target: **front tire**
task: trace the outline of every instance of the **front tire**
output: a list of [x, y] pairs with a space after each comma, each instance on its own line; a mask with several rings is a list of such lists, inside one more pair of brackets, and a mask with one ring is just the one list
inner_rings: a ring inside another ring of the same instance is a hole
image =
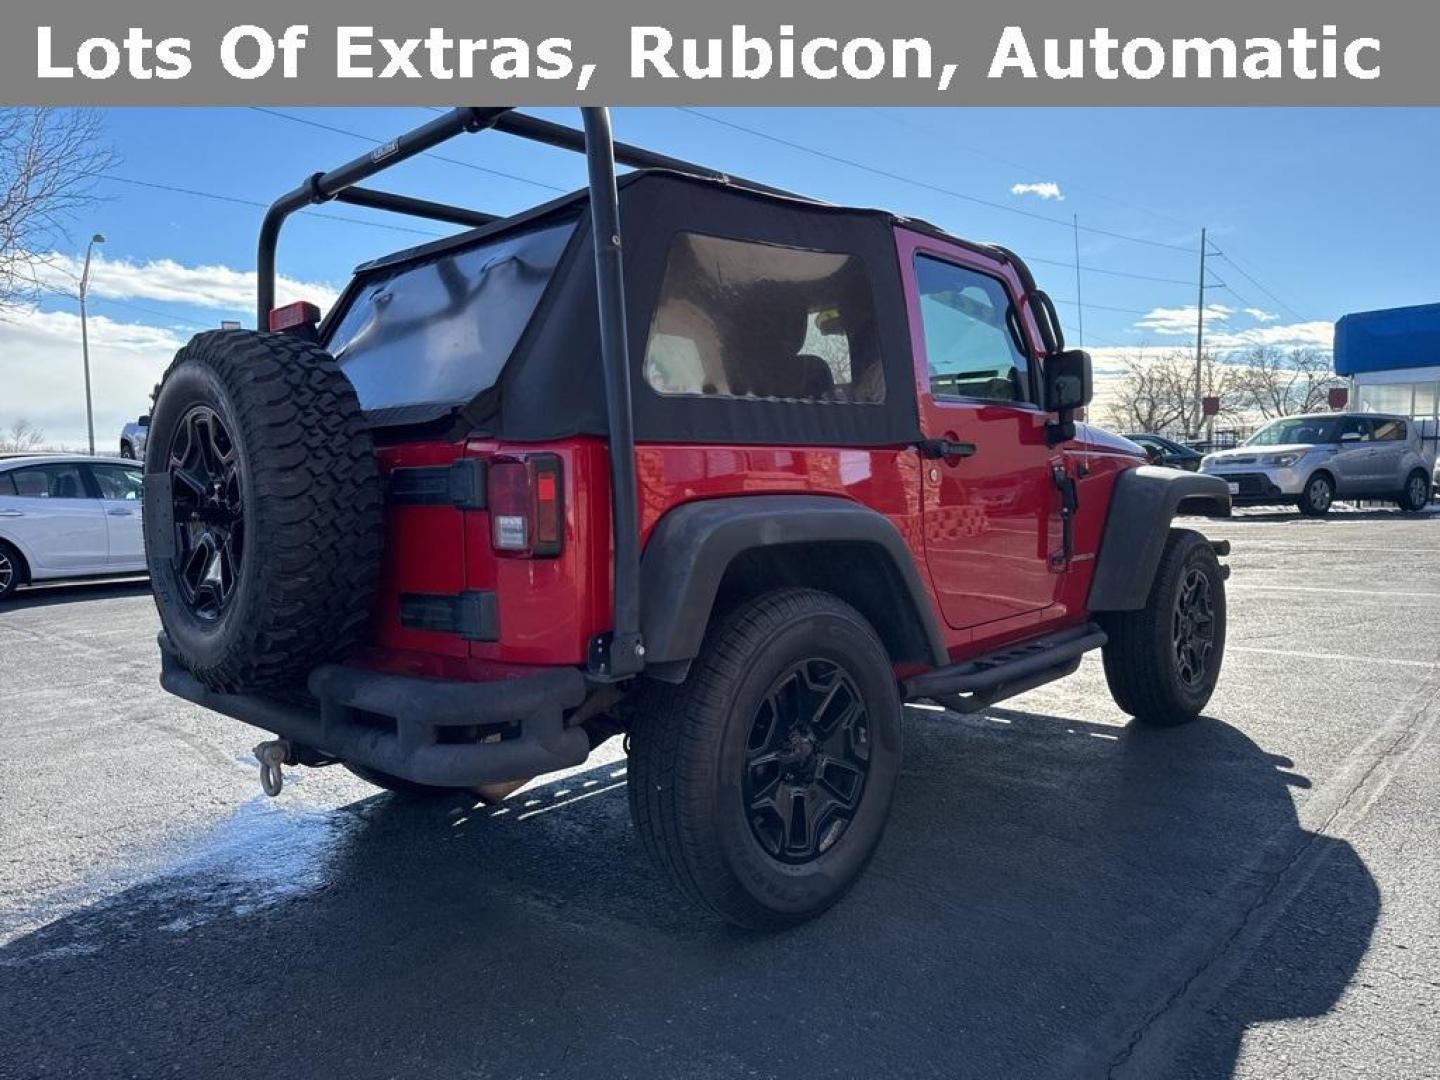
[[1417, 513], [1425, 509], [1431, 498], [1431, 477], [1418, 468], [1410, 474], [1398, 503], [1402, 510], [1409, 513]]
[[838, 901], [853, 884], [877, 847], [889, 812], [901, 760], [900, 701], [888, 653], [869, 623], [853, 608], [827, 593], [787, 588], [744, 603], [713, 624], [683, 686], [652, 683], [643, 689], [632, 723], [628, 787], [632, 818], [647, 853], [683, 894], [721, 918], [746, 928], [780, 928], [814, 917]]
[[1309, 479], [1298, 501], [1298, 507], [1303, 515], [1313, 517], [1323, 516], [1328, 513], [1333, 503], [1335, 492], [1334, 482], [1326, 473], [1317, 473]]
[[1140, 723], [1153, 726], [1176, 726], [1194, 720], [1209, 702], [1221, 669], [1226, 631], [1224, 575], [1211, 544], [1200, 534], [1189, 530], [1171, 529], [1144, 609], [1110, 614], [1105, 626], [1109, 639], [1102, 651], [1106, 679], [1116, 704]]

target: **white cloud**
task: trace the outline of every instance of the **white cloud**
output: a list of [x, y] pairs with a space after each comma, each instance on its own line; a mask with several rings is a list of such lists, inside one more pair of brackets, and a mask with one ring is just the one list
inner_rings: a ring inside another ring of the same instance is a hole
[[[86, 446], [85, 403], [79, 317], [71, 312], [28, 310], [7, 312], [0, 320], [0, 426], [6, 427], [17, 418], [24, 418], [45, 431], [46, 444], [81, 450]], [[117, 452], [120, 426], [148, 409], [150, 392], [177, 351], [191, 335], [192, 330], [119, 322], [94, 313], [88, 319], [89, 345], [97, 452]]]
[[[96, 297], [117, 300], [149, 300], [184, 304], [211, 311], [248, 313], [254, 308], [257, 283], [256, 271], [241, 271], [222, 265], [188, 266], [167, 258], [140, 262], [124, 259], [111, 259], [98, 252], [92, 261], [89, 290]], [[278, 304], [301, 299], [310, 300], [325, 310], [335, 301], [339, 290], [328, 284], [298, 281], [279, 274], [275, 285]], [[75, 256], [53, 253], [45, 257], [42, 285], [74, 295], [84, 263]]]
[[[1134, 324], [1135, 328], [1164, 336], [1194, 336], [1197, 324], [1198, 308], [1194, 305], [1184, 307], [1166, 308], [1158, 307], [1153, 309]], [[1234, 310], [1224, 305], [1213, 304], [1205, 306], [1205, 325], [1227, 322]]]
[[1251, 307], [1247, 307], [1243, 309], [1245, 313], [1258, 322], [1265, 323], [1273, 322], [1279, 319], [1280, 315], [1259, 308]]
[[1021, 183], [1016, 183], [1010, 188], [1011, 194], [1018, 196], [1033, 195], [1043, 200], [1064, 201], [1064, 196], [1058, 184], [1054, 182]]
[[1207, 334], [1207, 345], [1220, 350], [1231, 350], [1263, 345], [1285, 348], [1313, 348], [1328, 352], [1333, 348], [1334, 323], [1321, 321], [1313, 321], [1289, 324], [1258, 327], [1245, 330]]

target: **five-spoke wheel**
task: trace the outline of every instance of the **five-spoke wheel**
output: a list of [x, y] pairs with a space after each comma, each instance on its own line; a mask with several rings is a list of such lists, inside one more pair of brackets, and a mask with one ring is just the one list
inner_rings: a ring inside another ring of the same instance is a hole
[[171, 561], [182, 596], [191, 613], [203, 620], [214, 620], [224, 610], [236, 588], [243, 552], [245, 526], [240, 463], [234, 443], [220, 415], [208, 405], [195, 405], [184, 415], [171, 440], [167, 464], [176, 532], [175, 552]]
[[740, 604], [715, 621], [683, 685], [647, 682], [632, 718], [628, 785], [633, 819], [646, 850], [683, 893], [731, 922], [748, 927], [783, 926], [814, 916], [838, 900], [853, 883], [881, 839], [900, 765], [900, 702], [891, 658], [866, 618], [832, 594], [788, 588]]
[[786, 863], [805, 863], [826, 851], [839, 839], [860, 805], [870, 761], [870, 743], [866, 710], [852, 679], [835, 662], [809, 657], [784, 672], [763, 700], [753, 722], [747, 742], [744, 799], [753, 833], [768, 853]]

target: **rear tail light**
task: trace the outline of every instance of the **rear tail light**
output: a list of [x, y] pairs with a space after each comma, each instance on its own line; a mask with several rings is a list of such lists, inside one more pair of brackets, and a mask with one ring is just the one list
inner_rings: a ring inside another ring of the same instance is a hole
[[488, 473], [488, 503], [491, 521], [492, 548], [498, 553], [537, 557], [557, 557], [563, 549], [564, 526], [562, 465], [558, 456], [551, 454], [531, 455], [522, 461], [500, 461], [491, 463]]

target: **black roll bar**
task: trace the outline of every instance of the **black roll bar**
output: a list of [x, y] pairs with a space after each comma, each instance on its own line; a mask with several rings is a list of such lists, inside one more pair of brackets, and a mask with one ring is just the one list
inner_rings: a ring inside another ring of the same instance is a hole
[[[613, 628], [608, 641], [594, 652], [593, 673], [606, 679], [634, 675], [643, 669], [645, 651], [640, 631], [638, 506], [621, 232], [615, 162], [635, 167], [663, 167], [729, 181], [729, 177], [706, 168], [613, 141], [608, 108], [584, 107], [584, 132], [512, 112], [511, 108], [457, 108], [330, 172], [316, 174], [272, 204], [262, 221], [257, 254], [257, 327], [265, 329], [274, 304], [276, 249], [281, 228], [289, 215], [308, 206], [333, 200], [465, 226], [480, 226], [499, 220], [496, 215], [356, 186], [360, 181], [460, 134], [496, 129], [585, 154], [594, 245], [602, 370], [606, 391], [614, 541]], [[757, 189], [775, 191], [743, 180], [738, 183]]]

